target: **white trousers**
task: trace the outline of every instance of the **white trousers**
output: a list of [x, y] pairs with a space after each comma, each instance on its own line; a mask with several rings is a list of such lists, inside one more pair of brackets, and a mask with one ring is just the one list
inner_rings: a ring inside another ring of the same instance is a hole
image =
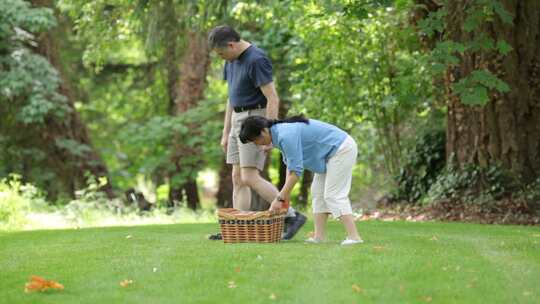
[[349, 193], [351, 188], [352, 174], [354, 166], [356, 162], [358, 152], [356, 143], [352, 137], [348, 136], [338, 149], [335, 155], [328, 159], [326, 169], [326, 173], [322, 174], [315, 173], [311, 189], [313, 213], [331, 213], [335, 219], [345, 215], [352, 214], [351, 204], [349, 198]]

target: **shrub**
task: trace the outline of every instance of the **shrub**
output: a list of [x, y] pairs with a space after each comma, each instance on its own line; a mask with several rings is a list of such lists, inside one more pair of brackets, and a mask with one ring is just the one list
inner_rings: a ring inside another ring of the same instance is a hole
[[21, 182], [21, 176], [13, 174], [8, 178], [0, 179], [0, 229], [7, 230], [13, 230], [22, 228], [26, 222], [26, 214], [32, 209], [36, 209], [44, 207], [46, 204], [43, 193], [33, 185]]
[[458, 168], [448, 167], [437, 177], [436, 181], [430, 188], [423, 200], [424, 203], [430, 203], [446, 199], [468, 203], [487, 203], [498, 200], [509, 196], [518, 189], [518, 183], [515, 177], [509, 171], [498, 165], [493, 165], [483, 168], [476, 165], [469, 165], [462, 168]]
[[414, 149], [409, 153], [404, 166], [401, 168], [399, 176], [397, 176], [397, 188], [392, 195], [392, 200], [403, 200], [411, 203], [419, 201], [427, 192], [445, 166], [445, 142], [446, 138], [444, 130], [433, 130], [428, 132], [417, 138]]

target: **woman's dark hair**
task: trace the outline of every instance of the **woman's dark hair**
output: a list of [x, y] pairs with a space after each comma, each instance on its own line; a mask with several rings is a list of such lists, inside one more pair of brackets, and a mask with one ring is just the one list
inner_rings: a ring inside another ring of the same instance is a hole
[[287, 118], [280, 120], [270, 120], [264, 117], [260, 116], [251, 116], [246, 119], [242, 124], [239, 136], [241, 142], [245, 144], [254, 141], [258, 137], [265, 128], [269, 128], [276, 124], [283, 123], [290, 123], [301, 122], [309, 125], [309, 119], [305, 118], [303, 114], [298, 115]]

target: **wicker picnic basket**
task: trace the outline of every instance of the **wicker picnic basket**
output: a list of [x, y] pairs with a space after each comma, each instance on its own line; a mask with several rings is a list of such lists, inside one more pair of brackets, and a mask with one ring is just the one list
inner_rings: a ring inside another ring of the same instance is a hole
[[222, 236], [225, 243], [257, 242], [258, 243], [274, 243], [280, 241], [284, 223], [284, 217], [287, 213], [287, 209], [281, 209], [277, 211], [242, 211], [232, 208], [218, 209], [218, 215]]

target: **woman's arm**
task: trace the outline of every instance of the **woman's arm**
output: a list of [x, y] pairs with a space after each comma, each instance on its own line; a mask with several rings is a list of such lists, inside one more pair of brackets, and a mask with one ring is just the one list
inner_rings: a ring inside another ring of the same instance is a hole
[[276, 210], [282, 208], [282, 201], [279, 200], [288, 201], [290, 201], [290, 196], [293, 189], [296, 183], [298, 182], [299, 178], [295, 172], [287, 170], [287, 174], [285, 183], [278, 196], [272, 203], [270, 209], [271, 210]]

